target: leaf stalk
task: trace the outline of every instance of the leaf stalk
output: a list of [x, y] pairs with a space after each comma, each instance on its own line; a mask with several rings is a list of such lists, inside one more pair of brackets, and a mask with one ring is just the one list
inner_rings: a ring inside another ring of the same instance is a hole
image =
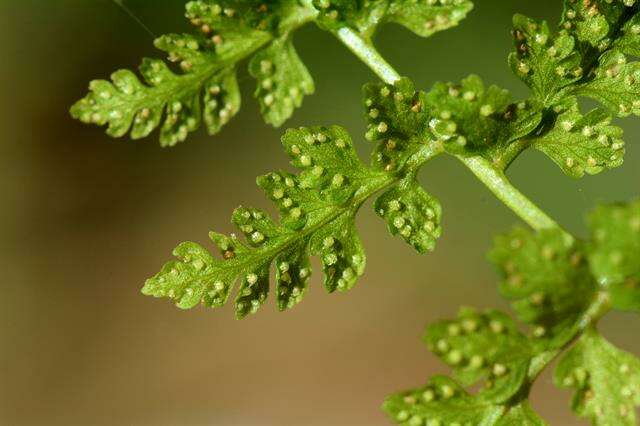
[[[557, 228], [561, 229], [557, 222], [552, 219], [516, 188], [509, 181], [502, 171], [498, 169], [487, 160], [478, 156], [456, 156], [466, 167], [470, 169], [479, 180], [488, 187], [491, 192], [525, 222], [536, 230], [552, 228]], [[352, 29], [344, 27], [335, 32], [336, 37], [366, 65], [387, 84], [393, 84], [400, 78], [400, 74], [386, 61], [370, 42], [361, 37], [357, 32]], [[563, 231], [567, 239], [574, 239], [569, 234]]]
[[[534, 229], [537, 230], [553, 228], [560, 228], [560, 226], [544, 212], [525, 196], [514, 186], [510, 182], [503, 172], [491, 164], [491, 162], [479, 156], [456, 156], [495, 196], [514, 212], [524, 221]], [[569, 239], [574, 239], [569, 234], [565, 232], [565, 237]]]
[[354, 30], [350, 28], [344, 27], [338, 30], [334, 33], [337, 38], [353, 53], [373, 71], [380, 79], [391, 85], [401, 77], [397, 72], [381, 55], [375, 48], [372, 43], [364, 39]]

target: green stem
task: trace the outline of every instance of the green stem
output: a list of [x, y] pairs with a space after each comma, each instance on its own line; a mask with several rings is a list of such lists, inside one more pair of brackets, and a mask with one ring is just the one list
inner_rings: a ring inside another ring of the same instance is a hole
[[[493, 194], [519, 216], [523, 220], [533, 228], [537, 230], [553, 228], [560, 228], [558, 224], [526, 197], [515, 187], [509, 181], [502, 171], [493, 166], [491, 162], [482, 157], [476, 156], [471, 157], [465, 156], [456, 156], [466, 167], [470, 169], [479, 180], [484, 183]], [[572, 238], [570, 235], [565, 233], [567, 238]]]
[[373, 71], [385, 82], [392, 85], [396, 80], [400, 79], [400, 76], [393, 68], [379, 53], [372, 44], [364, 39], [354, 30], [346, 27], [342, 27], [334, 33], [339, 40]]
[[[552, 228], [560, 228], [558, 224], [542, 211], [511, 184], [503, 173], [482, 157], [457, 157], [494, 193], [496, 197], [511, 209], [523, 220], [536, 230]], [[341, 42], [345, 45], [386, 83], [392, 84], [401, 77], [383, 58], [371, 43], [362, 38], [356, 31], [346, 27], [338, 30], [335, 34]], [[571, 235], [564, 233], [568, 238], [572, 239]]]
[[[487, 186], [494, 195], [533, 228], [537, 230], [554, 228], [562, 231], [567, 239], [573, 240], [572, 236], [562, 229], [557, 223], [512, 185], [502, 170], [481, 156], [462, 156], [457, 157], [481, 182]], [[602, 291], [597, 293], [593, 301], [575, 323], [569, 333], [565, 343], [558, 348], [542, 352], [532, 359], [528, 373], [529, 383], [533, 383], [540, 373], [560, 354], [565, 350], [589, 328], [594, 326], [610, 308], [610, 302], [608, 293]], [[334, 33], [342, 42], [386, 83], [392, 84], [401, 77], [384, 59], [375, 49], [371, 43], [365, 40], [356, 32], [347, 28], [343, 28]], [[513, 159], [525, 147], [520, 144], [514, 148], [514, 152], [508, 152], [502, 165], [506, 168]], [[442, 152], [444, 148], [439, 144], [435, 144], [425, 152], [425, 160], [432, 158]], [[422, 164], [421, 157], [416, 163]]]
[[[326, 209], [325, 214], [318, 216], [314, 223], [296, 232], [292, 232], [276, 244], [253, 249], [249, 254], [240, 258], [233, 258], [221, 263], [214, 273], [202, 276], [203, 280], [212, 280], [216, 275], [220, 275], [222, 270], [231, 271], [241, 270], [247, 266], [263, 263], [265, 259], [273, 259], [279, 253], [283, 252], [298, 242], [302, 241], [338, 217], [350, 210], [357, 209], [369, 198], [375, 194], [400, 181], [407, 174], [391, 175], [381, 172], [375, 177], [369, 177], [358, 189], [349, 203], [337, 206], [333, 209]], [[442, 152], [441, 144], [435, 143], [422, 146], [412, 157], [409, 161], [424, 163], [434, 158]], [[230, 276], [234, 272], [225, 272]], [[412, 173], [411, 168], [406, 173]]]

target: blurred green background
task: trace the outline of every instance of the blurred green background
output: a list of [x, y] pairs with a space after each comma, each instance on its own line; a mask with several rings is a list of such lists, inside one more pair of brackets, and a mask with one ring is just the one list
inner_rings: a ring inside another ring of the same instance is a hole
[[[368, 268], [358, 285], [348, 294], [325, 295], [317, 274], [307, 299], [291, 312], [278, 314], [272, 301], [256, 315], [241, 322], [233, 319], [232, 309], [180, 311], [167, 302], [144, 297], [138, 292], [144, 279], [157, 271], [179, 241], [192, 240], [207, 244], [208, 230], [231, 231], [229, 216], [236, 205], [270, 206], [254, 183], [255, 176], [288, 165], [278, 143], [282, 130], [263, 125], [251, 96], [254, 84], [243, 69], [240, 77], [245, 100], [241, 114], [219, 135], [212, 138], [200, 133], [173, 149], [160, 149], [155, 136], [140, 142], [108, 139], [101, 130], [72, 121], [66, 111], [73, 101], [84, 95], [89, 79], [107, 77], [115, 68], [136, 66], [143, 55], [155, 55], [149, 34], [111, 1], [103, 0], [0, 0], [0, 127], [3, 140], [0, 149], [2, 291], [0, 317], [0, 425], [387, 425], [379, 406], [385, 395], [395, 390], [422, 384], [430, 374], [446, 371], [419, 341], [426, 322], [454, 314], [460, 305], [506, 307], [496, 294], [496, 275], [484, 258], [493, 234], [510, 228], [518, 220], [456, 161], [442, 157], [429, 164], [420, 179], [443, 203], [445, 232], [435, 253], [420, 257], [398, 239], [392, 238], [367, 204], [358, 223], [368, 254]], [[510, 20], [515, 11], [556, 22], [561, 7], [559, 0], [478, 0], [475, 11], [460, 27], [423, 40], [396, 26], [384, 27], [377, 39], [380, 49], [395, 67], [425, 89], [438, 80], [457, 80], [473, 72], [524, 97], [527, 93], [505, 64], [511, 47]], [[640, 194], [640, 119], [624, 120], [628, 149], [624, 168], [573, 181], [539, 153], [526, 152], [509, 173], [520, 189], [571, 231], [584, 236], [583, 214], [600, 201], [625, 200]], [[317, 91], [287, 125], [343, 124], [352, 134], [363, 156], [371, 148], [364, 142], [360, 87], [375, 77], [330, 36], [309, 25], [296, 35], [297, 48], [316, 79]], [[183, 0], [129, 0], [125, 4], [156, 34], [184, 30]], [[533, 405], [553, 425], [579, 425], [568, 410], [569, 393], [555, 390], [547, 373], [534, 388]], [[613, 314], [601, 326], [610, 339], [627, 349], [640, 353], [640, 318]]]

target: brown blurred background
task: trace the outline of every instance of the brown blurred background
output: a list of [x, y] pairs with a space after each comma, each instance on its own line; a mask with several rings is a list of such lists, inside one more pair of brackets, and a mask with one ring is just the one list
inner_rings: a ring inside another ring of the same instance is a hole
[[[506, 307], [496, 293], [496, 276], [484, 257], [494, 233], [506, 230], [519, 221], [456, 161], [440, 157], [422, 172], [422, 182], [444, 205], [445, 232], [434, 254], [419, 256], [398, 239], [391, 237], [367, 204], [358, 221], [368, 253], [367, 273], [356, 288], [346, 295], [325, 295], [317, 274], [307, 299], [291, 312], [278, 314], [272, 301], [255, 316], [236, 322], [231, 309], [180, 311], [167, 302], [144, 297], [138, 292], [144, 279], [158, 270], [178, 241], [192, 240], [207, 244], [208, 230], [230, 231], [229, 214], [240, 203], [266, 208], [269, 204], [254, 184], [255, 176], [287, 165], [279, 146], [280, 130], [263, 125], [251, 96], [254, 82], [241, 70], [244, 105], [240, 115], [219, 135], [212, 138], [200, 133], [173, 149], [160, 149], [156, 136], [140, 142], [108, 139], [101, 130], [71, 121], [66, 110], [74, 100], [84, 95], [89, 79], [105, 77], [116, 68], [137, 66], [142, 55], [155, 55], [149, 34], [110, 0], [0, 0], [0, 127], [3, 140], [0, 149], [2, 291], [0, 317], [0, 425], [387, 425], [379, 406], [385, 395], [395, 390], [422, 384], [433, 373], [446, 371], [419, 341], [426, 322], [454, 314], [460, 305]], [[436, 80], [457, 80], [473, 72], [524, 97], [527, 90], [509, 71], [505, 59], [511, 48], [510, 19], [516, 11], [555, 22], [561, 8], [558, 0], [479, 0], [471, 17], [458, 28], [424, 40], [394, 26], [385, 27], [377, 39], [381, 50], [396, 67], [426, 89]], [[524, 154], [510, 172], [513, 182], [568, 229], [584, 236], [583, 214], [599, 201], [625, 200], [640, 194], [640, 119], [624, 120], [628, 149], [623, 168], [580, 180], [565, 178], [553, 163], [534, 151]], [[331, 37], [311, 26], [296, 35], [297, 48], [316, 79], [318, 94], [308, 98], [287, 126], [336, 123], [348, 128], [364, 156], [369, 148], [363, 138], [360, 86], [375, 77]], [[129, 0], [125, 3], [156, 34], [185, 29], [182, 0]], [[534, 390], [534, 406], [552, 425], [578, 425], [568, 410], [569, 393], [555, 390], [547, 373]], [[629, 315], [610, 315], [602, 326], [609, 339], [640, 354], [640, 318]]]

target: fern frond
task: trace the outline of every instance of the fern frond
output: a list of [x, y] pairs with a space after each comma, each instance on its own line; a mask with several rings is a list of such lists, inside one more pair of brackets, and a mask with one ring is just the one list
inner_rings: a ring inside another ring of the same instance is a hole
[[574, 347], [561, 359], [554, 373], [554, 381], [558, 387], [576, 389], [571, 403], [572, 409], [581, 417], [589, 418], [594, 426], [614, 425], [627, 426], [636, 426], [636, 407], [640, 405], [640, 359], [631, 354], [617, 348], [607, 341], [596, 331], [592, 329], [583, 335]]
[[[112, 74], [112, 81], [97, 80], [90, 83], [90, 93], [71, 108], [71, 116], [84, 122], [108, 126], [107, 133], [114, 137], [125, 136], [130, 129], [132, 139], [144, 138], [162, 124], [160, 139], [162, 146], [171, 146], [183, 141], [204, 122], [209, 134], [216, 134], [240, 109], [240, 95], [236, 78], [237, 63], [259, 50], [252, 62], [261, 69], [274, 72], [268, 85], [266, 78], [261, 78], [259, 94], [266, 122], [279, 126], [301, 103], [302, 95], [313, 93], [313, 83], [304, 66], [296, 56], [289, 34], [294, 29], [311, 19], [313, 11], [298, 5], [297, 0], [266, 2], [224, 0], [216, 2], [203, 0], [186, 3], [186, 16], [197, 29], [198, 35], [172, 34], [159, 37], [154, 43], [157, 48], [167, 53], [169, 62], [176, 63], [178, 70], [174, 70], [160, 60], [144, 59], [140, 69], [144, 82], [140, 81], [131, 71], [122, 70]], [[290, 74], [294, 68], [299, 74]]]
[[[392, 234], [399, 234], [419, 252], [432, 250], [440, 233], [441, 207], [435, 198], [426, 193], [415, 180], [417, 170], [422, 164], [441, 152], [440, 145], [431, 138], [427, 128], [428, 116], [422, 111], [413, 111], [414, 118], [404, 122], [401, 113], [414, 107], [425, 94], [416, 91], [408, 80], [402, 79], [394, 85], [369, 86], [366, 90], [369, 118], [373, 109], [380, 112], [376, 119], [385, 117], [387, 129], [382, 129], [379, 121], [373, 138], [379, 138], [387, 132], [398, 144], [392, 148], [398, 167], [383, 167], [378, 155], [373, 155], [371, 167], [365, 166], [357, 156], [348, 133], [338, 126], [291, 129], [282, 138], [283, 146], [298, 174], [278, 171], [259, 177], [256, 181], [280, 212], [280, 220], [276, 223], [262, 210], [240, 207], [233, 215], [233, 221], [246, 238], [244, 242], [234, 235], [228, 237], [212, 232], [212, 237], [223, 258], [217, 259], [196, 243], [182, 243], [174, 252], [178, 260], [167, 263], [157, 275], [146, 282], [142, 290], [144, 294], [173, 299], [179, 307], [190, 308], [200, 303], [212, 307], [225, 305], [235, 281], [242, 280], [235, 302], [236, 315], [240, 318], [257, 311], [267, 298], [271, 265], [275, 263], [277, 304], [280, 311], [290, 308], [300, 301], [306, 290], [311, 272], [309, 256], [318, 256], [322, 262], [325, 289], [329, 292], [350, 290], [363, 273], [366, 259], [363, 247], [355, 227], [355, 216], [363, 202], [379, 191], [386, 190], [375, 203], [376, 212], [385, 219]], [[415, 119], [423, 125], [414, 128]], [[378, 93], [379, 97], [372, 96], [371, 91]]]
[[270, 265], [275, 262], [276, 272], [278, 309], [283, 310], [299, 302], [304, 295], [310, 275], [309, 256], [316, 255], [321, 258], [325, 276], [324, 284], [327, 291], [345, 291], [353, 287], [358, 277], [364, 272], [365, 254], [355, 227], [355, 215], [361, 205], [372, 193], [393, 182], [391, 177], [383, 173], [369, 170], [358, 159], [349, 136], [344, 130], [336, 126], [328, 128], [316, 127], [288, 131], [283, 138], [283, 144], [294, 165], [303, 170], [297, 175], [279, 171], [259, 178], [258, 183], [277, 205], [282, 214], [279, 225], [258, 209], [240, 208], [233, 213], [233, 221], [246, 238], [244, 243], [234, 236], [228, 237], [213, 233], [212, 237], [222, 254], [223, 260], [217, 260], [208, 255], [192, 255], [206, 251], [192, 242], [179, 246], [174, 253], [181, 261], [168, 263], [160, 273], [146, 282], [142, 293], [159, 297], [169, 297], [177, 301], [178, 307], [189, 308], [201, 302], [206, 306], [216, 307], [224, 304], [235, 281], [240, 278], [241, 284], [235, 303], [236, 315], [240, 318], [256, 311], [266, 299], [269, 286]]
[[[461, 310], [457, 318], [449, 321], [441, 321], [428, 327], [425, 338], [428, 348], [454, 370], [455, 380], [445, 376], [433, 376], [426, 386], [392, 395], [383, 403], [383, 408], [398, 424], [413, 425], [444, 424], [510, 425], [540, 425], [545, 424], [517, 394], [526, 384], [529, 364], [534, 355], [534, 349], [527, 338], [517, 330], [517, 326], [507, 315], [497, 311], [488, 311], [483, 313], [467, 308]], [[483, 379], [485, 384], [480, 391], [474, 394], [468, 392], [466, 388], [471, 386]]]
[[466, 0], [446, 0], [424, 1], [402, 0], [365, 0], [361, 1], [343, 0], [313, 0], [313, 4], [319, 12], [319, 24], [327, 29], [336, 30], [345, 26], [354, 28], [369, 38], [377, 29], [380, 24], [391, 22], [404, 26], [419, 36], [428, 37], [435, 33], [455, 26], [466, 17], [473, 7], [473, 2]]
[[177, 64], [172, 68], [159, 59], [144, 59], [140, 69], [142, 81], [131, 71], [121, 70], [112, 74], [111, 81], [97, 80], [91, 82], [89, 94], [72, 106], [71, 115], [80, 121], [107, 127], [107, 135], [120, 138], [130, 132], [132, 139], [144, 138], [160, 126], [160, 145], [171, 146], [183, 141], [204, 122], [209, 134], [216, 134], [239, 110], [241, 101], [236, 76], [238, 63], [249, 57], [249, 72], [258, 82], [255, 94], [265, 121], [276, 127], [282, 125], [302, 103], [304, 96], [314, 93], [314, 81], [293, 47], [293, 34], [297, 28], [312, 21], [331, 31], [344, 27], [357, 29], [359, 36], [368, 39], [379, 23], [390, 21], [401, 23], [420, 35], [426, 36], [457, 24], [472, 8], [471, 2], [463, 0], [429, 2], [424, 4], [401, 0], [332, 1], [290, 0], [199, 0], [186, 3], [186, 16], [196, 29], [196, 34], [171, 34], [160, 37], [155, 42], [156, 47], [168, 54], [169, 62]]

